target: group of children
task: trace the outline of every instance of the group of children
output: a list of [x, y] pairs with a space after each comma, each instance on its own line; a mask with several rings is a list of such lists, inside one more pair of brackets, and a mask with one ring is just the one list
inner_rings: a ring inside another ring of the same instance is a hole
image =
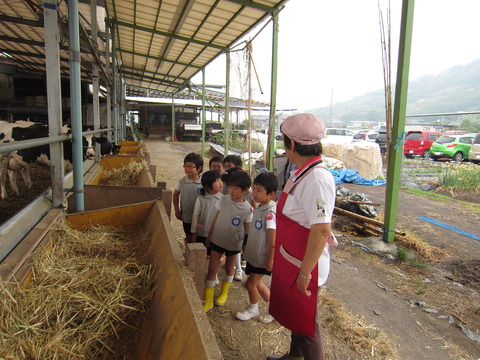
[[[259, 317], [258, 301], [260, 296], [268, 303], [270, 298], [270, 288], [262, 282], [262, 276], [271, 274], [275, 244], [276, 226], [275, 213], [276, 209], [275, 196], [278, 185], [276, 176], [265, 171], [254, 178], [253, 185], [249, 175], [241, 169], [242, 162], [239, 156], [229, 155], [223, 159], [216, 157], [209, 161], [209, 170], [202, 174], [204, 162], [201, 156], [195, 153], [190, 153], [185, 157], [183, 166], [186, 176], [180, 179], [173, 194], [173, 201], [176, 217], [183, 222], [183, 227], [186, 235], [184, 243], [201, 242], [206, 246], [209, 257], [208, 273], [204, 293], [204, 310], [209, 312], [215, 305], [220, 306], [224, 305], [228, 297], [228, 290], [234, 279], [242, 281], [241, 253], [246, 263], [245, 273], [249, 275], [246, 284], [249, 295], [249, 305], [245, 310], [235, 314], [238, 320], [247, 320], [257, 317], [264, 322], [270, 322], [274, 319], [268, 313]], [[225, 277], [222, 282], [220, 293], [214, 301], [215, 286], [217, 282], [217, 272], [223, 256], [225, 257]]]

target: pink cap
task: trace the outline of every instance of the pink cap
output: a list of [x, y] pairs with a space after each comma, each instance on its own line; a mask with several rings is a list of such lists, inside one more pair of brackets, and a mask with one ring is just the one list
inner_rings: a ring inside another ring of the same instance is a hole
[[280, 127], [281, 132], [302, 145], [312, 145], [320, 142], [325, 132], [325, 126], [324, 121], [309, 113], [303, 113], [301, 114], [297, 114], [289, 117], [284, 121]]

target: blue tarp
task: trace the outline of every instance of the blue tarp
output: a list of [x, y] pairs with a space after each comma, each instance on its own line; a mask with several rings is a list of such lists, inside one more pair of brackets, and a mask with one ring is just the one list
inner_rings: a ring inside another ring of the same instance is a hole
[[336, 185], [343, 183], [352, 183], [362, 185], [369, 185], [378, 186], [387, 184], [385, 180], [377, 180], [379, 179], [369, 180], [365, 179], [359, 175], [357, 171], [353, 169], [329, 169], [334, 177]]

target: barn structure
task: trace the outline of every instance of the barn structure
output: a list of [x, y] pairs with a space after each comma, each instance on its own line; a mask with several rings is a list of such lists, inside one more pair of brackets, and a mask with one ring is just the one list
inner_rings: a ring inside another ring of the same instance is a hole
[[[206, 83], [194, 85], [190, 79], [198, 73], [204, 73], [205, 67], [221, 54], [228, 54], [241, 39], [262, 24], [271, 22], [274, 27], [278, 26], [278, 15], [286, 0], [247, 1], [243, 0], [214, 1], [206, 0], [104, 0], [22, 0], [0, 2], [0, 120], [11, 123], [21, 119], [48, 124], [48, 137], [0, 144], [0, 156], [31, 147], [49, 144], [50, 151], [52, 187], [49, 195], [37, 199], [9, 222], [1, 226], [0, 256], [2, 280], [24, 279], [28, 255], [44, 242], [65, 207], [81, 216], [95, 210], [97, 200], [104, 200], [112, 193], [110, 206], [93, 218], [112, 219], [114, 225], [136, 222], [149, 228], [153, 251], [150, 260], [169, 264], [169, 271], [156, 274], [160, 291], [154, 300], [153, 319], [139, 345], [140, 358], [181, 358], [222, 358], [214, 343], [207, 348], [204, 336], [212, 336], [202, 327], [209, 327], [207, 318], [198, 312], [188, 293], [191, 286], [186, 283], [180, 293], [177, 285], [169, 290], [169, 284], [178, 284], [180, 275], [178, 270], [179, 252], [172, 240], [167, 207], [172, 202], [164, 188], [152, 188], [156, 183], [147, 173], [139, 189], [129, 187], [127, 196], [118, 194], [119, 189], [100, 188], [95, 182], [101, 159], [83, 161], [81, 136], [102, 135], [122, 147], [125, 155], [135, 158], [142, 157], [142, 145], [127, 142], [127, 108], [136, 104], [127, 104], [126, 96], [167, 97], [173, 101], [160, 112], [148, 109], [153, 116], [150, 131], [175, 137], [176, 126], [183, 119], [200, 119], [204, 135], [206, 108], [221, 108], [224, 123], [229, 124], [230, 106], [236, 99], [229, 99], [228, 76], [223, 95], [207, 89]], [[73, 171], [65, 177], [62, 142], [71, 139], [73, 143]], [[194, 98], [201, 99], [201, 106], [176, 108], [174, 100]], [[146, 213], [117, 202], [130, 197], [132, 202], [142, 196], [145, 201], [141, 207]], [[167, 344], [169, 331], [180, 324], [184, 329], [174, 343]], [[183, 307], [181, 312], [164, 312], [163, 305]], [[63, 134], [61, 128], [67, 122], [72, 134]], [[162, 295], [170, 291], [180, 295], [167, 299]], [[150, 198], [159, 200], [153, 204], [148, 203]], [[268, 111], [275, 115], [274, 105]], [[278, 33], [274, 30], [274, 44]], [[102, 169], [112, 165], [103, 163]], [[85, 124], [91, 128], [84, 132]]]

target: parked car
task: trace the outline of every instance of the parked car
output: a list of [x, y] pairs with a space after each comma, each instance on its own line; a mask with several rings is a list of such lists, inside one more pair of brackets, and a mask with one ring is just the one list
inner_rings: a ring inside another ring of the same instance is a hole
[[474, 163], [480, 164], [480, 134], [477, 134], [475, 137], [474, 142], [470, 149], [469, 154], [469, 160]]
[[430, 156], [433, 160], [437, 160], [443, 158], [452, 159], [453, 161], [460, 162], [464, 160], [464, 159], [468, 159], [468, 155], [474, 140], [477, 134], [453, 134], [451, 135], [444, 135], [437, 139], [437, 141], [433, 143], [430, 149]]
[[362, 141], [369, 141], [374, 142], [378, 134], [378, 132], [374, 130], [361, 130], [359, 131], [353, 135], [353, 142]]
[[349, 129], [339, 128], [327, 128], [324, 136], [322, 140], [322, 141], [330, 143], [348, 143], [352, 142], [354, 133], [353, 131]]
[[387, 145], [387, 136], [386, 131], [379, 131], [378, 134], [375, 139], [375, 142], [379, 145], [381, 154], [385, 154], [386, 153]]
[[439, 132], [415, 131], [408, 131], [405, 140], [404, 153], [407, 158], [411, 158], [415, 155], [423, 156], [425, 158], [429, 158], [430, 154], [429, 150], [432, 145], [440, 136], [445, 135], [445, 133]]

